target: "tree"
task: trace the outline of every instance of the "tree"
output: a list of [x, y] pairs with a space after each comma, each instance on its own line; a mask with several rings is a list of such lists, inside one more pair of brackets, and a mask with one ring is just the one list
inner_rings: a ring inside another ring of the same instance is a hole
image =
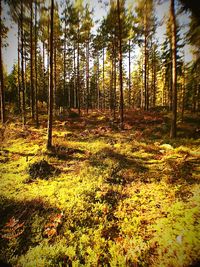
[[8, 75], [7, 79], [8, 83], [5, 93], [5, 100], [9, 103], [13, 103], [15, 105], [14, 108], [14, 112], [18, 111], [17, 110], [18, 86], [18, 68], [17, 64], [14, 64], [13, 67], [12, 72]]
[[2, 50], [2, 38], [3, 34], [2, 30], [3, 26], [2, 17], [2, 8], [1, 3], [2, 1], [0, 0], [0, 96], [1, 112], [1, 120], [2, 124], [4, 124], [6, 120], [5, 113], [5, 106], [4, 89], [4, 82], [3, 67]]
[[177, 69], [176, 71], [177, 65], [177, 49], [176, 30], [176, 20], [175, 13], [174, 0], [171, 0], [170, 5], [170, 17], [171, 21], [172, 39], [172, 112], [171, 125], [170, 136], [171, 138], [175, 138], [177, 134], [177, 124], [176, 126], [177, 120]]
[[85, 9], [85, 13], [84, 13], [82, 29], [84, 42], [85, 42], [85, 49], [86, 67], [86, 106], [87, 114], [90, 106], [91, 106], [90, 99], [90, 90], [89, 92], [90, 76], [89, 72], [90, 68], [89, 66], [90, 60], [90, 49], [91, 31], [92, 25], [93, 25], [91, 17], [91, 13], [89, 9], [89, 5], [87, 4], [86, 3]]
[[200, 68], [200, 24], [199, 17], [196, 17], [193, 13], [191, 16], [191, 20], [189, 26], [189, 30], [187, 34], [187, 38], [189, 42], [192, 46], [193, 47], [193, 51], [194, 61], [193, 61], [191, 74], [193, 78], [193, 85], [191, 89], [192, 89], [193, 95], [193, 110], [194, 112], [200, 110], [200, 80], [199, 76]]
[[[38, 28], [39, 40], [41, 41], [42, 45], [42, 71], [40, 72], [38, 71], [41, 77], [40, 90], [41, 91], [37, 93], [40, 94], [40, 100], [43, 101], [47, 102], [48, 101], [47, 98], [48, 90], [45, 89], [48, 88], [49, 84], [49, 35], [50, 13], [50, 9], [43, 4], [44, 5], [40, 5], [40, 7], [39, 12], [40, 10], [39, 17]], [[41, 99], [41, 93], [43, 93], [43, 97]], [[45, 64], [45, 60], [46, 62], [48, 64]], [[39, 94], [38, 97], [39, 99]]]
[[[19, 92], [18, 96], [19, 106], [19, 110], [22, 114], [22, 122], [24, 126], [26, 123], [26, 113], [25, 92], [25, 71], [24, 66], [25, 68], [24, 60], [25, 52], [24, 54], [25, 40], [25, 33], [24, 29], [25, 23], [25, 7], [30, 4], [29, 3], [29, 2], [22, 0], [7, 0], [10, 7], [10, 13], [13, 20], [15, 22], [18, 24], [18, 75], [18, 80]], [[22, 92], [22, 102], [21, 99], [20, 92]], [[21, 55], [21, 60], [20, 57], [20, 53]], [[21, 40], [21, 45], [20, 43]], [[21, 78], [20, 76], [21, 73]]]
[[[110, 99], [110, 109], [113, 109], [113, 116], [115, 119], [115, 112], [117, 95], [117, 91], [116, 86], [119, 85], [119, 107], [120, 127], [123, 128], [124, 114], [123, 109], [124, 111], [124, 95], [123, 88], [124, 76], [125, 72], [123, 70], [123, 56], [127, 51], [127, 47], [128, 49], [127, 43], [129, 35], [130, 27], [129, 21], [127, 18], [127, 11], [125, 7], [125, 0], [121, 0], [119, 1], [110, 1], [110, 8], [107, 16], [105, 20], [102, 24], [102, 32], [105, 36], [104, 38], [106, 46], [106, 54], [110, 59], [110, 85], [109, 93]], [[119, 75], [118, 84], [116, 78], [118, 73]], [[103, 65], [103, 75], [104, 73], [104, 63]], [[117, 64], [118, 66], [118, 72], [117, 69]], [[103, 57], [104, 59], [104, 52]]]
[[53, 114], [53, 51], [54, 47], [53, 42], [53, 38], [54, 32], [53, 34], [54, 28], [54, 0], [51, 0], [51, 10], [50, 29], [50, 66], [49, 87], [48, 106], [48, 121], [47, 140], [47, 149], [51, 149], [52, 145], [52, 132]]
[[123, 108], [124, 104], [123, 95], [123, 78], [122, 61], [122, 39], [121, 18], [121, 14], [120, 9], [121, 11], [120, 2], [121, 1], [117, 0], [117, 5], [118, 17], [119, 37], [118, 35], [119, 49], [119, 55], [118, 53], [119, 59], [119, 73], [120, 91], [120, 125], [121, 129], [123, 129], [124, 117], [124, 113]]
[[30, 10], [31, 14], [30, 19], [30, 71], [31, 69], [30, 74], [30, 79], [31, 95], [30, 93], [31, 99], [31, 111], [32, 119], [33, 121], [35, 116], [34, 105], [34, 90], [33, 73], [33, 0], [30, 0]]
[[138, 43], [139, 45], [143, 44], [144, 62], [144, 109], [147, 110], [149, 109], [149, 71], [148, 73], [149, 69], [148, 67], [149, 63], [149, 58], [151, 47], [151, 41], [155, 32], [156, 24], [156, 19], [154, 13], [154, 5], [153, 0], [139, 0], [136, 7], [137, 20], [138, 38]]
[[22, 122], [24, 126], [26, 123], [26, 114], [25, 97], [25, 86], [24, 69], [24, 5], [22, 0], [20, 2], [20, 17], [21, 35], [21, 79], [22, 97]]
[[34, 99], [35, 105], [35, 113], [36, 127], [40, 126], [39, 125], [38, 114], [38, 78], [37, 61], [37, 51], [38, 35], [38, 31], [37, 27], [38, 29], [37, 22], [37, 0], [35, 0], [34, 5], [35, 3], [35, 49], [34, 53], [35, 59], [35, 101]]
[[61, 37], [63, 33], [62, 31], [61, 22], [59, 15], [58, 5], [55, 5], [54, 10], [54, 41], [53, 39], [54, 47], [54, 54], [53, 52], [54, 58], [54, 63], [53, 61], [54, 67], [54, 106], [53, 110], [55, 115], [58, 107], [62, 105], [60, 99], [61, 94], [62, 96], [62, 91], [61, 78], [62, 72], [61, 70], [63, 67], [62, 52], [62, 46]]

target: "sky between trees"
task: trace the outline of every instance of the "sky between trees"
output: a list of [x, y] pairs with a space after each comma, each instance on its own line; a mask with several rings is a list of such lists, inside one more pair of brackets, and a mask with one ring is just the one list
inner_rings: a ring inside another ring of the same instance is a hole
[[[3, 48], [3, 56], [4, 64], [9, 74], [12, 70], [13, 64], [17, 62], [17, 26], [12, 20], [9, 14], [9, 9], [7, 5], [3, 2], [3, 16], [5, 24], [9, 29], [7, 36], [6, 42], [7, 46]], [[157, 29], [156, 35], [161, 46], [162, 42], [163, 43], [166, 31], [166, 25], [165, 21], [169, 11], [169, 1], [165, 0], [165, 1], [157, 5], [156, 6], [156, 16], [158, 20], [162, 23]], [[85, 0], [84, 3], [88, 3], [93, 9], [93, 17], [94, 25], [93, 30], [94, 34], [104, 16], [106, 16], [108, 9], [104, 4], [99, 2], [99, 0]], [[178, 18], [181, 28], [181, 33], [183, 38], [188, 28], [187, 24], [189, 23], [189, 14], [181, 14]], [[185, 61], [188, 62], [192, 61], [191, 47], [186, 43], [184, 49], [185, 57]], [[132, 52], [132, 65], [135, 61], [135, 58], [140, 52], [137, 44], [135, 48]], [[131, 8], [134, 8], [136, 1], [127, 0], [126, 3], [127, 6], [134, 6]], [[58, 0], [59, 12], [62, 8], [61, 5], [63, 1]], [[44, 1], [49, 5], [48, 4], [48, 0]]]

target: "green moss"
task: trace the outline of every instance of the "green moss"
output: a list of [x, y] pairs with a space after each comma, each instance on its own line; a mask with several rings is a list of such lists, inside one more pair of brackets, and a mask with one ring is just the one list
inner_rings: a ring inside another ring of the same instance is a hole
[[[79, 121], [72, 129], [56, 121], [53, 138], [54, 148], [50, 153], [45, 147], [46, 129], [36, 129], [29, 127], [23, 130], [18, 126], [9, 124], [10, 134], [5, 142], [0, 159], [4, 161], [0, 166], [0, 210], [3, 218], [0, 224], [0, 235], [12, 216], [25, 226], [25, 232], [11, 240], [0, 239], [1, 257], [4, 261], [10, 262], [15, 266], [128, 266], [188, 266], [200, 257], [199, 253], [200, 227], [199, 223], [200, 215], [200, 190], [198, 176], [199, 151], [198, 140], [188, 139], [166, 140], [158, 139], [156, 143], [149, 139], [152, 129], [144, 130], [142, 139], [134, 130], [121, 132], [116, 130], [103, 133], [97, 137], [90, 133], [86, 136], [81, 135], [84, 129], [78, 127]], [[55, 173], [49, 180], [43, 180], [39, 178], [31, 180], [27, 171], [29, 165], [44, 159], [62, 172], [59, 175]], [[51, 237], [44, 237], [44, 229], [51, 221], [52, 215], [63, 213], [63, 216], [55, 235]], [[105, 116], [94, 113], [88, 116], [88, 129], [101, 126], [106, 123]]]

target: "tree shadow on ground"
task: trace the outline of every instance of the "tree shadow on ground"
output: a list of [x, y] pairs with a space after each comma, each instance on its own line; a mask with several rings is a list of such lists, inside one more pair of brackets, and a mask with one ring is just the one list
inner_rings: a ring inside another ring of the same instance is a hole
[[79, 159], [75, 156], [79, 154], [82, 158], [85, 154], [86, 156], [86, 152], [83, 150], [75, 148], [70, 148], [65, 146], [55, 145], [57, 146], [53, 146], [51, 150], [47, 152], [47, 155], [50, 157], [54, 157], [60, 160], [68, 160]]
[[58, 212], [57, 208], [53, 207], [46, 203], [40, 198], [29, 201], [18, 201], [10, 199], [4, 197], [0, 197], [0, 215], [1, 219], [0, 226], [0, 232], [1, 236], [0, 241], [0, 262], [2, 262], [6, 265], [0, 265], [5, 266], [9, 263], [10, 259], [15, 256], [17, 257], [27, 252], [31, 246], [37, 245], [43, 238], [43, 232], [44, 226], [50, 214]]
[[130, 167], [134, 169], [135, 171], [140, 172], [147, 172], [148, 170], [148, 168], [143, 164], [142, 160], [133, 158], [128, 158], [128, 157], [113, 150], [109, 148], [105, 148], [103, 149], [92, 156], [89, 160], [90, 164], [94, 166], [98, 166], [102, 167], [102, 166], [106, 167], [110, 167], [105, 162], [105, 160], [109, 158], [117, 163], [116, 166], [116, 168], [113, 168], [112, 171], [111, 176], [115, 175], [118, 171], [124, 168]]

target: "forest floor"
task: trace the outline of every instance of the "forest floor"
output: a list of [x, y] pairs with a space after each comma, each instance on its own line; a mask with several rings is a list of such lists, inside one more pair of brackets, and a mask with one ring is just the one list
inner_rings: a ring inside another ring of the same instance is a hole
[[10, 266], [28, 266], [32, 267], [63, 266], [170, 266], [178, 267], [187, 266], [200, 266], [200, 148], [199, 123], [197, 115], [186, 114], [184, 121], [178, 123], [178, 139], [169, 140], [169, 115], [164, 113], [134, 111], [125, 113], [125, 128], [122, 132], [109, 119], [109, 115], [101, 112], [91, 112], [81, 117], [73, 116], [67, 118], [60, 116], [55, 120], [53, 130], [53, 151], [46, 151], [46, 117], [40, 117], [42, 123], [37, 130], [29, 121], [27, 126], [23, 128], [17, 118], [10, 120], [5, 127], [1, 127], [0, 182], [0, 266], [6, 263]]

